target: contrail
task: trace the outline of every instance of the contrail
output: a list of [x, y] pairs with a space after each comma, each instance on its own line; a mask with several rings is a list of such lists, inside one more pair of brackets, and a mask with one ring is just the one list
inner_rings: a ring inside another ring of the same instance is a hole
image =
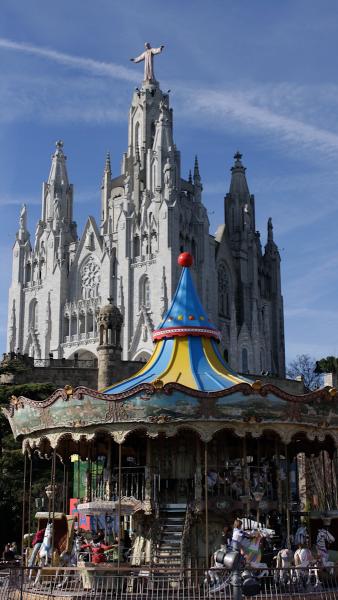
[[134, 82], [138, 82], [140, 75], [125, 67], [112, 63], [102, 62], [87, 58], [73, 56], [69, 54], [56, 51], [43, 47], [39, 47], [28, 43], [16, 42], [9, 39], [0, 37], [0, 48], [6, 49], [42, 57], [70, 67], [79, 68], [96, 75], [105, 75], [114, 78]]

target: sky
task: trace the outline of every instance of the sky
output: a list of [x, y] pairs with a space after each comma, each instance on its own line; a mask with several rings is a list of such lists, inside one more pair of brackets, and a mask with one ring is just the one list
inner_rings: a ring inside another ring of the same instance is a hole
[[275, 239], [281, 253], [287, 362], [304, 352], [316, 358], [338, 353], [338, 235], [338, 3], [334, 0], [254, 0], [208, 0], [150, 0], [139, 2], [132, 0], [59, 0], [55, 3], [38, 0], [2, 0], [0, 29], [0, 247], [2, 282], [0, 289], [0, 351], [5, 351], [8, 289], [11, 277], [11, 256], [20, 207], [24, 201], [28, 206], [29, 226], [32, 238], [40, 215], [42, 182], [47, 179], [55, 141], [62, 138], [68, 159], [68, 175], [75, 188], [74, 216], [81, 231], [88, 215], [99, 216], [100, 186], [106, 152], [111, 151], [113, 175], [119, 174], [122, 153], [126, 150], [128, 111], [133, 91], [143, 80], [143, 66], [130, 63], [129, 58], [141, 54], [146, 40], [154, 46], [165, 45], [162, 55], [156, 58], [155, 72], [163, 90], [169, 90], [174, 111], [174, 137], [182, 158], [182, 174], [186, 177], [197, 153], [204, 187], [203, 200], [208, 209], [212, 234], [223, 220], [223, 197], [228, 190], [234, 153], [239, 149], [243, 155], [249, 187], [256, 199], [256, 223], [265, 244], [267, 219], [272, 216]]

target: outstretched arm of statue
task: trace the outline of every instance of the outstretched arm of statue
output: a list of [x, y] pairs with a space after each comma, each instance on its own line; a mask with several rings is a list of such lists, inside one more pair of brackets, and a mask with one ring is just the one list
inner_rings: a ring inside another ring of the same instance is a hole
[[135, 58], [130, 58], [130, 62], [131, 61], [135, 63], [137, 63], [143, 61], [145, 57], [145, 53], [142, 53], [142, 54]]
[[164, 48], [164, 45], [162, 45], [158, 48], [153, 48], [151, 49], [152, 53], [153, 54], [157, 54], [161, 53]]

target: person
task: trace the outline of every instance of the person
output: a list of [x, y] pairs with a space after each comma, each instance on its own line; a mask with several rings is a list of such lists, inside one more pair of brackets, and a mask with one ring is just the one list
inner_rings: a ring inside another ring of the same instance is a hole
[[256, 533], [254, 532], [251, 533], [243, 531], [242, 526], [242, 521], [239, 519], [235, 519], [233, 527], [233, 531], [232, 535], [231, 546], [233, 550], [243, 551], [250, 543], [250, 539], [256, 536]]
[[7, 543], [5, 546], [3, 554], [3, 560], [8, 561], [13, 561], [15, 558], [15, 556], [10, 544], [11, 543]]
[[225, 524], [222, 531], [221, 542], [221, 546], [227, 548], [230, 546], [230, 541], [232, 537], [231, 530], [231, 529], [228, 524]]
[[99, 564], [107, 561], [106, 552], [114, 547], [112, 546], [108, 546], [102, 541], [100, 536], [96, 535], [93, 539], [93, 543], [88, 543], [81, 546], [81, 551], [86, 549], [90, 549], [91, 555], [91, 560], [93, 564]]
[[17, 555], [18, 551], [17, 547], [17, 543], [14, 541], [13, 541], [10, 546], [10, 548], [13, 552], [15, 556]]

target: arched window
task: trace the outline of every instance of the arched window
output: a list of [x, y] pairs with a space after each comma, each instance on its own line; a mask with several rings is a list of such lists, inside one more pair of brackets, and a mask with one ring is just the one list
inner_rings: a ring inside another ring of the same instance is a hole
[[248, 353], [247, 348], [243, 348], [242, 351], [242, 372], [244, 373], [248, 373], [249, 369], [248, 368]]
[[223, 316], [229, 316], [230, 308], [230, 286], [229, 279], [226, 268], [224, 264], [220, 264], [218, 271], [218, 298], [219, 314]]
[[26, 283], [29, 283], [31, 280], [31, 263], [28, 262], [26, 265]]
[[29, 309], [29, 328], [33, 329], [34, 331], [37, 330], [38, 326], [38, 303], [36, 299], [33, 299], [30, 304]]
[[196, 243], [194, 239], [192, 239], [191, 246], [191, 252], [194, 260], [194, 264], [198, 263], [197, 262], [197, 248]]
[[149, 278], [146, 276], [140, 280], [139, 297], [139, 309], [143, 306], [148, 309], [150, 308], [151, 304], [151, 298], [150, 283]]
[[223, 352], [223, 356], [225, 361], [228, 362], [229, 357], [228, 354], [228, 350], [226, 347]]
[[141, 127], [139, 122], [137, 122], [135, 126], [135, 151], [138, 147], [139, 150], [141, 147]]
[[134, 257], [136, 257], [140, 256], [140, 239], [138, 235], [137, 235], [135, 236], [134, 237]]

